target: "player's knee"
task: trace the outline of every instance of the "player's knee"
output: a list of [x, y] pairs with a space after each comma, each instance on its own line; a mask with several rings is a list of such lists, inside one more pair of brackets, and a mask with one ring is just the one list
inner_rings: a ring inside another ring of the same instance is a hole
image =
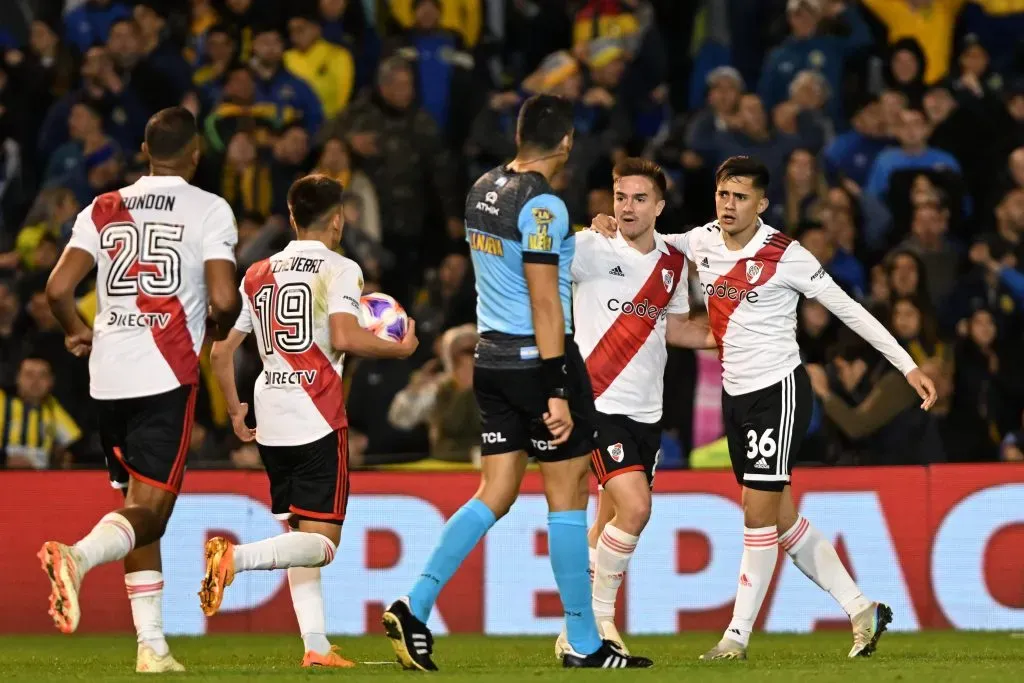
[[322, 562], [318, 566], [322, 567], [330, 564], [336, 555], [337, 545], [332, 539], [322, 534], [317, 534], [324, 545], [324, 557]]
[[650, 518], [651, 512], [651, 503], [650, 499], [639, 498], [635, 501], [625, 510], [616, 512], [616, 526], [633, 535], [639, 535], [645, 527]]
[[509, 512], [517, 497], [517, 491], [505, 487], [494, 485], [496, 486], [484, 486], [477, 497], [491, 510], [494, 515], [496, 520], [503, 517]]
[[772, 526], [776, 526], [778, 522], [778, 511], [777, 506], [772, 506], [766, 503], [755, 496], [746, 496], [743, 503], [744, 517], [744, 523], [747, 528], [762, 528]]

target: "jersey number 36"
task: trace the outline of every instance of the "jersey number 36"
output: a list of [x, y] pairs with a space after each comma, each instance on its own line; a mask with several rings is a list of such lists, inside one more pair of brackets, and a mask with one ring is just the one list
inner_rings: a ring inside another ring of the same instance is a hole
[[767, 458], [771, 458], [775, 455], [777, 448], [776, 442], [771, 435], [774, 430], [771, 428], [767, 428], [758, 440], [756, 430], [751, 429], [746, 432], [747, 444], [746, 456], [750, 459], [754, 459], [759, 455]]

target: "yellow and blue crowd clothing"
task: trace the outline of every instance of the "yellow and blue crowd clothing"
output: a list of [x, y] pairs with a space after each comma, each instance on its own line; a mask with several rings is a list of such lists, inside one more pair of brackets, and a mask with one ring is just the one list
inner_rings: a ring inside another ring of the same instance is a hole
[[28, 404], [12, 392], [0, 390], [0, 449], [1, 455], [0, 462], [5, 463], [12, 457], [27, 458], [37, 470], [49, 467], [57, 448], [66, 449], [82, 437], [82, 432], [77, 424], [54, 397], [49, 396], [38, 405]]
[[[467, 47], [471, 48], [475, 46], [480, 38], [483, 14], [481, 7], [481, 0], [440, 0], [441, 13], [440, 20], [440, 27], [458, 33]], [[389, 0], [391, 14], [399, 25], [405, 29], [412, 28], [415, 20], [414, 0]]]
[[324, 117], [332, 118], [342, 111], [348, 103], [353, 91], [355, 76], [355, 65], [351, 52], [344, 47], [332, 44], [321, 38], [312, 45], [309, 50], [303, 52], [293, 48], [284, 52], [284, 65], [289, 71], [309, 84], [320, 100]]

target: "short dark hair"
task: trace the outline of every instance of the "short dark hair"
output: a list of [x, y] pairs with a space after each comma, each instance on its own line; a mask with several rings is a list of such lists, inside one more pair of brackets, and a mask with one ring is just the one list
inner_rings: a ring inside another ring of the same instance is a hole
[[653, 161], [637, 157], [629, 157], [616, 164], [613, 169], [613, 181], [617, 181], [621, 178], [631, 176], [640, 176], [648, 178], [659, 192], [659, 198], [664, 198], [667, 192], [667, 178], [661, 166]]
[[22, 357], [19, 363], [19, 367], [26, 362], [31, 361], [45, 363], [48, 369], [52, 374], [53, 370], [50, 359], [38, 353], [32, 352]]
[[147, 123], [145, 131], [145, 140], [150, 158], [159, 160], [172, 159], [180, 155], [193, 141], [198, 133], [197, 123], [193, 114], [186, 108], [178, 106], [164, 109], [153, 115]]
[[574, 115], [572, 103], [566, 99], [552, 95], [541, 94], [530, 97], [523, 104], [518, 115], [517, 128], [520, 147], [529, 148], [544, 151], [555, 149], [564, 137], [572, 133], [574, 126]]
[[311, 227], [329, 211], [343, 203], [344, 188], [340, 182], [328, 176], [320, 174], [312, 174], [296, 180], [291, 186], [288, 193], [287, 202], [293, 219], [297, 228], [305, 230]]
[[716, 185], [731, 179], [739, 177], [746, 177], [751, 179], [753, 187], [765, 191], [770, 183], [770, 172], [766, 165], [752, 156], [729, 156], [718, 168], [715, 175]]

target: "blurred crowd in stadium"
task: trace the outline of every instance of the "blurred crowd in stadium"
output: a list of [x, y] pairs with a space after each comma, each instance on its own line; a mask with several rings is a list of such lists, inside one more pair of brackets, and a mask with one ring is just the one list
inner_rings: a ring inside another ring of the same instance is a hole
[[[475, 299], [462, 222], [464, 193], [472, 179], [514, 154], [514, 120], [521, 100], [536, 92], [556, 93], [576, 102], [576, 140], [570, 162], [556, 182], [578, 227], [612, 208], [610, 168], [623, 155], [647, 155], [663, 164], [673, 184], [659, 230], [677, 233], [713, 218], [713, 168], [730, 154], [755, 154], [773, 173], [767, 222], [801, 239], [839, 283], [885, 322], [940, 388], [939, 403], [928, 415], [900, 375], [811, 300], [801, 303], [798, 334], [819, 400], [805, 457], [826, 464], [892, 464], [1023, 459], [1024, 440], [1024, 0], [94, 0], [3, 0], [0, 13], [0, 458], [6, 467], [100, 466], [102, 460], [88, 394], [88, 364], [69, 355], [42, 290], [78, 212], [98, 194], [134, 181], [146, 168], [139, 151], [146, 118], [161, 107], [182, 103], [196, 113], [204, 135], [204, 158], [194, 183], [223, 196], [237, 212], [240, 271], [289, 240], [285, 194], [292, 180], [312, 170], [336, 177], [346, 186], [344, 251], [362, 265], [367, 288], [396, 295], [417, 321], [422, 351], [407, 362], [348, 359], [346, 383], [354, 465], [471, 463], [480, 435], [472, 392]], [[663, 467], [726, 467], [720, 415], [720, 367], [715, 353], [672, 350], [666, 376]], [[190, 465], [259, 466], [255, 449], [238, 447], [206, 357]], [[250, 387], [261, 366], [252, 347], [239, 365], [240, 387]], [[96, 306], [91, 286], [80, 293], [80, 313], [91, 320]], [[700, 290], [692, 288], [695, 311], [702, 309]]]

